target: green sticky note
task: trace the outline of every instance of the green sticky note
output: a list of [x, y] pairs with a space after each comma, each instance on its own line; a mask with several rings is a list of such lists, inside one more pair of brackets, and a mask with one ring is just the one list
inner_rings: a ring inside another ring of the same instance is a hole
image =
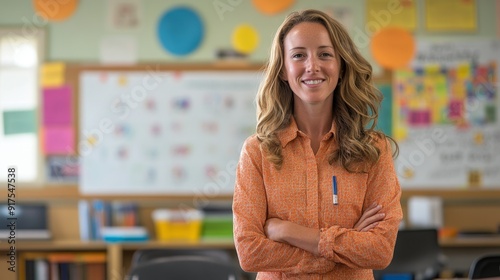
[[18, 110], [14, 111], [3, 111], [3, 120], [4, 134], [7, 135], [19, 134], [28, 133], [36, 133], [37, 128], [37, 124], [36, 111], [34, 110]]

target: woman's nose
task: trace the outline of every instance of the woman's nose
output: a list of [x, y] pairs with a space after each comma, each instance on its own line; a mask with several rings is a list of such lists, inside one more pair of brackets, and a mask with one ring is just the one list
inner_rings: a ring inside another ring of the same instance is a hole
[[319, 64], [316, 58], [315, 57], [311, 57], [307, 59], [306, 71], [309, 72], [318, 72], [319, 70]]

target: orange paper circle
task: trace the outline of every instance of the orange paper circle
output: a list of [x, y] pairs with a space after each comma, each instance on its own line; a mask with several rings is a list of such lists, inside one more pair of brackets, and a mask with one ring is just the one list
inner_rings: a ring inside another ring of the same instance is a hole
[[292, 0], [253, 0], [252, 2], [253, 4], [259, 12], [270, 15], [276, 14], [289, 8], [295, 2]]
[[257, 31], [250, 25], [243, 24], [235, 28], [233, 32], [232, 41], [233, 46], [236, 51], [246, 54], [248, 54], [254, 51], [258, 45], [259, 41], [259, 36]]
[[33, 0], [33, 5], [36, 12], [41, 16], [45, 18], [50, 21], [60, 21], [64, 20], [68, 18], [75, 12], [78, 2], [78, 0]]
[[388, 69], [395, 69], [407, 66], [413, 57], [415, 52], [415, 42], [413, 36], [406, 30], [401, 28], [392, 27], [381, 30], [374, 35], [371, 41], [371, 51], [374, 58], [379, 65]]

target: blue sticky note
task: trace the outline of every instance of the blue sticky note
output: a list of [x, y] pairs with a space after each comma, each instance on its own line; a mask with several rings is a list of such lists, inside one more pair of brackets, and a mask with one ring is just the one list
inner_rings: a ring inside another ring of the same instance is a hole
[[162, 15], [158, 23], [158, 29], [157, 27], [158, 37], [162, 46], [170, 53], [180, 56], [188, 54], [195, 50], [200, 45], [204, 35], [204, 30], [203, 23], [200, 17], [193, 9], [184, 6], [180, 6], [169, 10]]

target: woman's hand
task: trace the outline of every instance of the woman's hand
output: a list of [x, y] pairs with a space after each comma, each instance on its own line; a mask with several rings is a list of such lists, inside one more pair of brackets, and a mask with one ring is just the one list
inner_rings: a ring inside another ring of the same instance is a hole
[[283, 234], [284, 228], [286, 221], [276, 218], [271, 218], [266, 221], [266, 222], [264, 226], [264, 230], [267, 237], [272, 240], [275, 241], [279, 242], [283, 242], [282, 238]]
[[385, 215], [384, 213], [377, 213], [382, 209], [381, 205], [376, 205], [378, 204], [374, 203], [368, 207], [364, 212], [361, 217], [356, 224], [355, 223], [354, 229], [361, 232], [365, 232], [373, 228], [378, 225], [378, 222], [384, 219]]

